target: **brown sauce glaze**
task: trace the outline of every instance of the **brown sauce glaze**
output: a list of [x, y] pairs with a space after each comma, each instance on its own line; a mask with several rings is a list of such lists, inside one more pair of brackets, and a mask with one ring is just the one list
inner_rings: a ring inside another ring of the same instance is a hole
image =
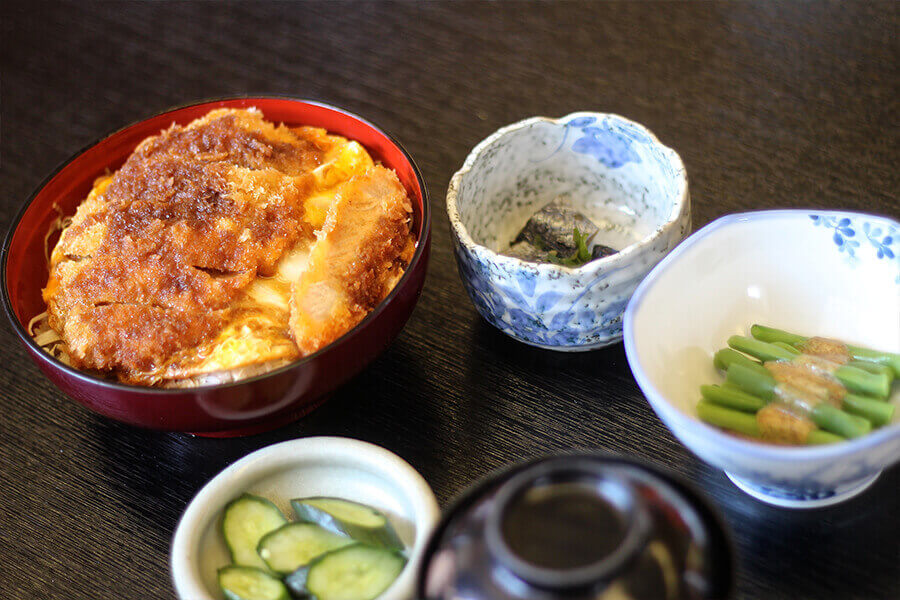
[[[90, 334], [82, 348], [84, 362], [96, 369], [106, 370], [124, 366], [134, 371], [151, 371], [163, 365], [170, 356], [182, 348], [196, 346], [219, 331], [225, 321], [223, 311], [193, 312], [142, 305], [120, 304], [110, 304], [98, 306], [77, 314], [73, 325], [77, 328], [79, 320], [83, 320]], [[132, 379], [125, 373], [122, 379], [128, 382]]]
[[758, 411], [756, 417], [762, 439], [766, 441], [794, 445], [800, 445], [805, 443], [810, 432], [816, 428], [814, 424], [807, 416], [798, 414], [792, 406], [776, 402], [769, 404]]
[[134, 155], [145, 159], [158, 154], [190, 155], [205, 162], [222, 162], [250, 169], [274, 168], [288, 175], [298, 175], [313, 169], [320, 164], [326, 146], [318, 129], [304, 127], [292, 128], [282, 127], [276, 128], [267, 123], [261, 124], [245, 117], [247, 113], [217, 112], [209, 114], [201, 126], [193, 128], [173, 127], [142, 143]]
[[100, 370], [121, 369], [125, 380], [129, 371], [145, 371], [160, 366], [170, 355], [210, 339], [223, 327], [223, 315], [218, 312], [229, 305], [258, 275], [271, 274], [282, 255], [301, 235], [312, 236], [311, 228], [303, 222], [303, 201], [311, 192], [311, 176], [307, 172], [321, 163], [324, 154], [321, 130], [276, 128], [249, 112], [211, 116], [189, 127], [173, 127], [143, 142], [114, 176], [100, 198], [100, 209], [91, 213], [66, 237], [71, 240], [98, 223], [105, 233], [89, 259], [52, 275], [48, 290], [60, 292], [53, 300], [58, 310], [54, 323], [65, 322], [65, 336], [76, 366]]
[[763, 364], [777, 383], [775, 390], [777, 400], [757, 412], [757, 421], [762, 438], [777, 443], [803, 444], [812, 430], [816, 428], [809, 415], [823, 402], [839, 408], [848, 390], [833, 374], [842, 365], [829, 359], [835, 352], [835, 346], [826, 339], [826, 343], [813, 342], [812, 349], [823, 354], [801, 353], [789, 361], [771, 361]]
[[844, 386], [832, 375], [810, 367], [802, 355], [791, 361], [765, 362], [765, 367], [772, 375], [778, 384], [775, 392], [785, 401], [812, 410], [816, 404], [827, 402], [836, 406], [840, 406], [841, 401], [846, 393]]
[[820, 357], [839, 365], [843, 365], [850, 361], [851, 357], [847, 345], [841, 341], [822, 337], [810, 337], [800, 345], [801, 351], [805, 354]]

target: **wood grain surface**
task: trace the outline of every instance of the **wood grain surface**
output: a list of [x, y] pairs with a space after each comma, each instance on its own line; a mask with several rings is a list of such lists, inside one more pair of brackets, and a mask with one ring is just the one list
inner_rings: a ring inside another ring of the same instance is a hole
[[806, 512], [770, 508], [739, 492], [721, 472], [696, 459], [657, 419], [631, 376], [621, 345], [586, 354], [566, 355], [532, 349], [507, 338], [479, 319], [457, 276], [443, 201], [449, 178], [477, 142], [502, 125], [533, 115], [559, 116], [582, 109], [620, 113], [644, 124], [682, 155], [690, 176], [695, 229], [721, 215], [741, 210], [780, 207], [838, 208], [900, 215], [898, 156], [898, 31], [900, 4], [814, 3], [278, 3], [42, 3], [4, 1], [0, 7], [0, 64], [2, 68], [0, 183], [3, 231], [24, 200], [57, 164], [100, 135], [173, 105], [210, 97], [260, 92], [324, 100], [367, 117], [400, 139], [424, 171], [434, 209], [434, 248], [424, 293], [403, 334], [379, 360], [306, 419], [274, 432], [242, 439], [221, 440], [139, 430], [97, 417], [63, 397], [34, 367], [4, 322], [0, 371], [0, 599], [171, 598], [168, 547], [179, 516], [198, 489], [226, 465], [261, 446], [306, 435], [344, 435], [379, 443], [409, 460], [430, 482], [442, 505], [478, 478], [510, 461], [556, 450], [598, 448], [640, 456], [682, 474], [706, 492], [731, 527], [739, 556], [738, 597], [759, 599], [900, 598], [900, 468], [891, 469], [865, 494], [838, 507]]

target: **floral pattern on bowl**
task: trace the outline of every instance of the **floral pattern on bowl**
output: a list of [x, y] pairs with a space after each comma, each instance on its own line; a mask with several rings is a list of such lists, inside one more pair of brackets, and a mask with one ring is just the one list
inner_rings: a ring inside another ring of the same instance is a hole
[[[459, 271], [468, 293], [480, 314], [490, 323], [515, 339], [544, 348], [572, 351], [589, 350], [617, 342], [622, 338], [622, 313], [637, 284], [652, 267], [690, 231], [690, 203], [684, 166], [675, 152], [659, 143], [646, 128], [616, 115], [581, 112], [558, 119], [531, 118], [498, 130], [478, 145], [451, 180], [447, 202]], [[576, 207], [601, 225], [601, 242], [619, 249], [618, 253], [576, 268], [526, 261], [501, 254], [532, 213], [558, 195], [568, 196]]]
[[[894, 260], [900, 267], [900, 230], [894, 223], [877, 220], [873, 220], [855, 215], [845, 216], [839, 216], [823, 214], [809, 214], [814, 226], [820, 226], [832, 232], [832, 239], [838, 252], [845, 254], [848, 261], [853, 265], [860, 260], [856, 252], [870, 252], [874, 254], [876, 259], [888, 262]], [[900, 268], [895, 282], [900, 285]], [[857, 232], [862, 232], [862, 236], [857, 236]]]

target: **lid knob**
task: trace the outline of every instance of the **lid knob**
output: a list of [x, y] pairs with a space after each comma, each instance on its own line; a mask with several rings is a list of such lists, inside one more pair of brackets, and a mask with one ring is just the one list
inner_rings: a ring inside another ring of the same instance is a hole
[[485, 523], [485, 537], [489, 554], [496, 564], [495, 579], [505, 587], [520, 585], [522, 581], [538, 587], [557, 590], [593, 586], [614, 580], [641, 551], [647, 539], [650, 527], [650, 519], [642, 500], [627, 479], [616, 472], [616, 467], [587, 460], [562, 459], [540, 463], [521, 472], [501, 486]]

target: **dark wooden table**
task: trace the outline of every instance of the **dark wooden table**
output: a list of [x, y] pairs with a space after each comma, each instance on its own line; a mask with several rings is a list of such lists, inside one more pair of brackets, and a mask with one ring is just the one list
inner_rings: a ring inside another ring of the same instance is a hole
[[66, 399], [33, 366], [6, 326], [0, 350], [0, 595], [3, 599], [171, 598], [168, 546], [179, 515], [199, 488], [226, 465], [254, 450], [281, 440], [320, 434], [350, 436], [383, 445], [409, 460], [429, 481], [443, 505], [477, 478], [511, 461], [555, 450], [598, 448], [636, 455], [679, 472], [706, 492], [732, 528], [739, 558], [740, 598], [900, 598], [900, 468], [890, 469], [865, 495], [839, 506], [807, 513], [770, 507], [751, 499], [683, 447], [657, 419], [631, 376], [622, 346], [572, 356], [533, 349], [506, 338], [479, 318], [460, 284], [453, 259], [443, 197], [450, 177], [475, 143], [502, 125], [536, 114], [558, 116], [581, 108], [619, 113], [645, 124], [684, 158], [691, 179], [695, 228], [729, 212], [772, 207], [841, 208], [898, 215], [899, 4], [450, 3], [192, 4], [49, 4], [3, 2], [1, 8], [2, 134], [0, 184], [3, 231], [29, 193], [58, 163], [103, 133], [176, 104], [209, 97], [262, 92], [321, 99], [366, 116], [400, 139], [424, 171], [434, 211], [432, 259], [424, 293], [405, 330], [388, 352], [308, 418], [277, 431], [242, 439], [210, 439], [141, 430], [99, 418]]

